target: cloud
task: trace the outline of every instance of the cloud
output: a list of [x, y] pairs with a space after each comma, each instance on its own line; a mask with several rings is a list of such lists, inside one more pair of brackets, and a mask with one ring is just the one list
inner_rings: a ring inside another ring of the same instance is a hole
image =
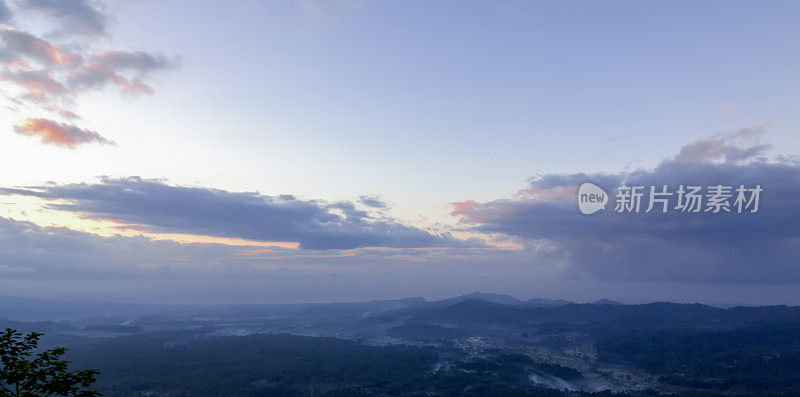
[[278, 247], [256, 247], [203, 243], [186, 244], [167, 240], [154, 240], [142, 237], [101, 236], [59, 227], [43, 227], [32, 223], [0, 217], [0, 288], [4, 295], [69, 300], [146, 302], [153, 303], [243, 303], [371, 300], [423, 295], [430, 299], [447, 297], [475, 291], [503, 291], [525, 298], [537, 296], [565, 298], [578, 301], [595, 300], [607, 295], [634, 301], [665, 300], [762, 304], [797, 303], [800, 296], [795, 285], [733, 285], [682, 283], [633, 283], [608, 280], [569, 280], [551, 277], [538, 271], [540, 260], [532, 261], [528, 252], [457, 248], [437, 249], [364, 249], [349, 251], [311, 251], [289, 250]]
[[[98, 55], [88, 64], [73, 71], [68, 79], [70, 87], [80, 91], [90, 88], [102, 88], [109, 84], [115, 85], [124, 92], [134, 94], [153, 94], [153, 89], [142, 81], [146, 76], [155, 71], [168, 69], [174, 67], [176, 63], [159, 54], [151, 54], [143, 52], [129, 52], [116, 50], [104, 52]], [[131, 73], [133, 77], [127, 78], [122, 75], [123, 71]]]
[[46, 70], [22, 70], [20, 71], [13, 71], [0, 74], [0, 79], [12, 82], [32, 92], [36, 92], [60, 94], [65, 91], [65, 87], [53, 78], [53, 73]]
[[46, 105], [44, 108], [51, 112], [58, 114], [65, 119], [71, 120], [80, 119], [81, 117], [75, 113], [59, 106]]
[[[6, 295], [36, 296], [42, 298], [102, 300], [165, 303], [170, 302], [203, 303], [284, 302], [359, 300], [407, 296], [422, 293], [437, 297], [508, 285], [491, 277], [500, 274], [499, 269], [516, 272], [508, 276], [512, 283], [532, 274], [530, 265], [514, 252], [502, 251], [489, 258], [478, 249], [475, 258], [459, 258], [463, 254], [471, 252], [468, 248], [402, 249], [395, 248], [322, 251], [203, 243], [186, 244], [168, 240], [155, 240], [143, 237], [101, 236], [59, 227], [43, 227], [32, 223], [0, 217], [0, 289]], [[526, 281], [523, 287], [528, 291], [532, 286]], [[492, 266], [484, 266], [491, 260], [498, 261]]]
[[[58, 88], [58, 93], [70, 96], [89, 89], [101, 89], [109, 85], [116, 86], [126, 93], [139, 94], [153, 94], [153, 89], [144, 81], [153, 73], [177, 67], [177, 60], [170, 59], [160, 54], [153, 54], [141, 51], [131, 52], [120, 50], [111, 50], [102, 52], [95, 55], [71, 53], [63, 50], [57, 46], [28, 33], [12, 30], [4, 30], [0, 33], [4, 46], [0, 50], [0, 62], [12, 67], [1, 76], [3, 80], [28, 88], [24, 83], [42, 81], [46, 76], [49, 88]], [[65, 90], [63, 84], [57, 80], [63, 75], [70, 90]], [[38, 62], [44, 69], [34, 69], [29, 62]], [[54, 90], [39, 89], [33, 92], [53, 93]], [[22, 77], [36, 75], [36, 80], [26, 79]], [[43, 100], [47, 97], [39, 94], [38, 99]]]
[[105, 138], [96, 132], [89, 130], [43, 118], [28, 118], [21, 124], [14, 126], [14, 131], [19, 134], [27, 136], [40, 136], [42, 143], [55, 145], [73, 149], [80, 145], [90, 143], [97, 143], [111, 145], [115, 145], [114, 142]]
[[377, 196], [373, 196], [361, 195], [358, 202], [368, 207], [381, 209], [388, 208], [388, 205]]
[[22, 3], [24, 8], [30, 10], [37, 11], [49, 16], [61, 24], [61, 28], [57, 29], [54, 33], [60, 35], [72, 35], [97, 36], [105, 34], [108, 23], [108, 18], [97, 5], [87, 0], [28, 0]]
[[116, 50], [104, 52], [98, 55], [96, 62], [115, 69], [126, 69], [133, 70], [140, 73], [145, 73], [160, 69], [170, 68], [175, 63], [162, 55], [156, 55], [140, 51], [136, 52], [131, 52]]
[[10, 10], [3, 0], [0, 0], [0, 23], [7, 23], [11, 20], [12, 14]]
[[707, 138], [696, 141], [681, 148], [679, 154], [675, 157], [675, 161], [687, 163], [716, 160], [722, 158], [726, 162], [733, 162], [745, 160], [761, 155], [771, 147], [762, 143], [744, 147], [739, 146], [740, 141], [756, 141], [764, 132], [769, 126], [768, 124], [760, 124], [741, 128], [738, 130], [721, 134], [717, 134]]
[[[149, 81], [155, 73], [178, 67], [178, 59], [143, 51], [128, 51], [117, 49], [98, 51], [92, 48], [90, 39], [107, 36], [106, 30], [109, 19], [95, 2], [87, 0], [30, 0], [19, 4], [17, 8], [23, 15], [44, 14], [57, 22], [57, 29], [44, 39], [13, 26], [0, 30], [0, 82], [7, 83], [11, 89], [6, 97], [10, 104], [7, 108], [25, 117], [37, 117], [33, 120], [65, 119], [73, 120], [82, 118], [72, 110], [80, 96], [89, 91], [115, 87], [125, 94], [153, 94], [154, 90]], [[54, 131], [59, 125], [61, 130], [71, 132], [73, 137], [104, 143], [109, 143], [96, 133], [50, 120], [42, 131]], [[75, 140], [56, 141], [43, 139], [43, 143], [56, 143], [65, 147], [74, 147]], [[32, 126], [15, 126], [17, 132], [30, 134]], [[23, 22], [32, 18], [15, 18], [15, 22]], [[0, 2], [0, 19], [4, 10]], [[49, 114], [41, 115], [32, 112], [44, 112]]]
[[[173, 272], [182, 267], [184, 274], [206, 270], [214, 263], [218, 263], [224, 258], [233, 256], [242, 248], [217, 244], [183, 244], [171, 241], [152, 240], [145, 237], [101, 236], [59, 227], [42, 227], [32, 223], [0, 217], [0, 264], [13, 269], [31, 269], [27, 271], [11, 271], [11, 275], [3, 273], [3, 278], [54, 280], [63, 283], [83, 279], [105, 279], [113, 277], [136, 278], [159, 269], [169, 269]], [[165, 272], [161, 272], [160, 276], [165, 276]], [[187, 262], [191, 265], [188, 269]]]
[[[800, 259], [800, 215], [797, 199], [800, 195], [800, 164], [776, 161], [770, 162], [758, 157], [763, 153], [764, 146], [734, 147], [731, 140], [761, 133], [759, 129], [743, 129], [732, 133], [700, 140], [684, 146], [675, 158], [664, 161], [654, 168], [625, 174], [550, 174], [531, 179], [528, 187], [512, 198], [480, 203], [469, 201], [455, 203], [453, 213], [475, 231], [513, 236], [547, 249], [548, 254], [564, 259], [566, 273], [578, 277], [618, 280], [759, 284], [800, 282], [796, 267]], [[622, 182], [628, 185], [657, 186], [667, 185], [673, 193], [679, 185], [761, 185], [764, 190], [761, 196], [759, 213], [688, 214], [678, 211], [626, 214], [613, 212], [615, 190]], [[575, 187], [587, 180], [599, 185], [612, 195], [609, 209], [591, 216], [581, 215], [577, 209]], [[724, 162], [712, 161], [724, 157]]]
[[331, 204], [316, 200], [300, 200], [290, 196], [269, 196], [248, 192], [231, 192], [214, 189], [171, 186], [160, 180], [131, 177], [116, 179], [105, 178], [96, 184], [47, 185], [23, 189], [0, 189], [1, 194], [19, 194], [59, 201], [48, 204], [50, 208], [77, 213], [91, 218], [110, 220], [124, 224], [127, 228], [159, 233], [180, 233], [221, 237], [239, 238], [258, 241], [281, 241], [298, 242], [303, 249], [349, 249], [361, 247], [415, 247], [464, 246], [468, 244], [448, 236], [434, 235], [424, 230], [404, 225], [394, 220], [373, 219], [364, 212], [356, 210], [352, 202], [340, 202]]
[[26, 58], [40, 62], [45, 65], [52, 66], [56, 65], [77, 66], [83, 62], [83, 55], [72, 53], [63, 50], [58, 46], [50, 43], [31, 34], [13, 29], [0, 30], [0, 38], [3, 41], [4, 47], [0, 48], [0, 60], [4, 60], [5, 63], [10, 63], [15, 60]]

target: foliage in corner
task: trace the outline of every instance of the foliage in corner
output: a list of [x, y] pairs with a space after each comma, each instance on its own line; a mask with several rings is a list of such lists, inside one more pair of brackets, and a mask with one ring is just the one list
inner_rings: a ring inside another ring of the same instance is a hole
[[33, 332], [24, 335], [17, 331], [9, 328], [0, 334], [0, 397], [67, 396], [90, 397], [103, 395], [91, 387], [100, 371], [92, 369], [71, 371], [67, 368], [71, 362], [62, 358], [68, 349], [60, 347], [34, 354], [42, 334]]

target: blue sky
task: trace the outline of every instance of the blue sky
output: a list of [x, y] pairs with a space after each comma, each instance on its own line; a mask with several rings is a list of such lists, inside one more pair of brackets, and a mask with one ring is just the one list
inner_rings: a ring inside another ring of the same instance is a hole
[[[446, 263], [447, 270], [403, 270], [404, 277], [389, 283], [394, 295], [439, 295], [473, 290], [590, 298], [621, 290], [569, 255], [556, 261], [527, 251], [542, 240], [555, 248], [570, 251], [562, 236], [541, 235], [537, 226], [550, 220], [520, 216], [535, 232], [514, 233], [509, 226], [467, 214], [464, 222], [450, 204], [472, 200], [487, 209], [497, 200], [510, 200], [516, 192], [536, 184], [528, 178], [576, 173], [619, 175], [639, 169], [651, 172], [695, 141], [758, 126], [758, 143], [772, 145], [757, 157], [745, 160], [787, 165], [800, 151], [800, 6], [794, 2], [285, 2], [232, 1], [223, 4], [193, 1], [6, 1], [10, 16], [4, 24], [57, 46], [65, 53], [81, 54], [85, 61], [70, 69], [56, 62], [24, 69], [5, 60], [2, 88], [19, 102], [25, 95], [20, 73], [47, 69], [65, 88], [49, 100], [21, 104], [10, 100], [0, 112], [0, 187], [6, 188], [0, 217], [109, 238], [117, 233], [201, 244], [222, 243], [222, 251], [248, 244], [284, 243], [278, 260], [286, 270], [328, 280], [331, 260], [322, 255], [356, 256], [339, 276], [358, 278], [317, 299], [381, 298], [374, 276], [359, 278], [364, 266], [382, 275], [409, 257], [419, 264], [422, 250], [446, 240], [446, 251], [430, 261]], [[259, 192], [242, 199], [309, 208], [308, 217], [288, 217], [314, 233], [284, 233], [256, 223], [244, 231], [188, 213], [167, 227], [153, 218], [159, 197], [126, 201], [131, 207], [112, 209], [97, 196], [76, 198], [75, 184], [91, 195], [124, 184], [131, 189], [145, 189], [129, 177], [160, 181], [149, 189], [207, 203], [228, 202], [242, 192]], [[292, 246], [335, 232], [406, 252], [391, 261], [357, 250], [349, 243], [313, 254]], [[618, 283], [659, 282], [675, 301], [689, 296], [671, 282], [697, 282], [697, 289], [708, 292], [710, 284], [726, 291], [753, 278], [742, 269], [740, 279], [687, 274], [681, 280], [619, 277]], [[46, 119], [60, 124], [47, 125], [93, 132], [114, 144], [96, 141], [72, 147], [42, 142], [44, 124], [25, 124], [24, 119]], [[35, 255], [0, 252], [5, 265], [33, 282], [58, 282], [69, 297], [74, 283], [45, 276]], [[540, 292], [517, 283], [519, 279], [577, 280], [596, 286], [582, 291], [564, 287]], [[127, 80], [96, 80], [90, 85], [75, 78], [76, 69], [109, 66]], [[410, 246], [405, 239], [376, 239], [375, 234], [384, 228], [429, 236]], [[432, 282], [428, 288], [411, 286], [461, 267], [463, 280]], [[315, 228], [296, 219], [328, 219], [328, 213], [343, 217], [335, 228]], [[616, 299], [639, 301], [653, 299], [637, 286], [617, 293]], [[387, 208], [368, 208], [357, 202], [361, 194], [380, 197]], [[209, 259], [195, 253], [180, 269], [209, 267]], [[796, 302], [797, 296], [756, 294], [750, 300]], [[216, 189], [231, 194], [204, 201], [192, 189]], [[779, 225], [781, 244], [793, 241], [797, 226]], [[720, 292], [708, 300], [737, 301], [740, 293]], [[81, 116], [66, 119], [51, 109], [58, 105]], [[169, 253], [157, 261], [179, 275]], [[21, 186], [36, 188], [39, 196], [11, 191]], [[49, 180], [62, 188], [41, 198]], [[765, 180], [777, 173], [776, 168], [759, 168]], [[288, 204], [277, 197], [292, 194], [300, 204]], [[171, 300], [189, 299], [177, 286]], [[283, 296], [282, 299], [310, 300], [310, 295]], [[132, 275], [107, 276], [123, 284]], [[794, 270], [776, 265], [775, 276]], [[509, 269], [496, 271], [497, 263], [509, 263]], [[219, 300], [238, 299], [219, 291]], [[673, 251], [678, 242], [660, 241]], [[794, 251], [782, 253], [784, 258], [796, 259]], [[341, 290], [364, 291], [343, 296]], [[102, 54], [116, 50], [116, 59]]]
[[[256, 168], [291, 168], [296, 172], [272, 174], [281, 185], [304, 179], [286, 190], [320, 188], [307, 193], [351, 196], [369, 189], [414, 201], [406, 186], [415, 182], [444, 202], [453, 193], [489, 198], [513, 189], [533, 174], [560, 171], [615, 170], [631, 164], [652, 166], [692, 140], [748, 122], [769, 120], [775, 124], [770, 140], [796, 152], [794, 104], [798, 99], [798, 33], [792, 13], [781, 6], [766, 10], [755, 4], [725, 2], [644, 7], [629, 3], [563, 5], [543, 3], [383, 3], [322, 3], [320, 12], [296, 2], [236, 2], [225, 6], [191, 7], [189, 2], [149, 3], [120, 6], [131, 18], [119, 18], [115, 40], [133, 48], [153, 49], [182, 57], [182, 69], [164, 78], [157, 96], [137, 105], [157, 117], [153, 127], [184, 140], [233, 151], [254, 182], [239, 182], [253, 189], [271, 185], [270, 175]], [[742, 115], [731, 121], [717, 110], [722, 103], [728, 103]], [[358, 180], [356, 186], [345, 187], [326, 172]]]

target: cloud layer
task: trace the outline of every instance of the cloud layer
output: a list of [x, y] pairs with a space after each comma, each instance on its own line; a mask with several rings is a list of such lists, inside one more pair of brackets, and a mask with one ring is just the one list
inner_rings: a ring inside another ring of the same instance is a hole
[[[475, 230], [486, 233], [500, 233], [517, 237], [543, 248], [566, 264], [569, 273], [603, 279], [631, 280], [678, 281], [705, 283], [800, 283], [800, 272], [795, 268], [800, 261], [800, 210], [797, 205], [800, 194], [800, 165], [792, 162], [769, 162], [760, 157], [765, 147], [756, 143], [746, 147], [734, 146], [731, 142], [760, 128], [748, 128], [704, 139], [684, 146], [675, 158], [664, 161], [653, 169], [623, 174], [551, 174], [531, 179], [529, 186], [513, 198], [481, 203], [469, 201], [455, 203], [453, 213]], [[657, 186], [668, 185], [673, 192], [681, 185], [762, 185], [761, 205], [758, 213], [687, 214], [677, 211], [623, 214], [613, 212], [615, 190], [622, 182], [628, 185]], [[591, 216], [581, 215], [577, 209], [576, 187], [587, 180], [600, 185], [612, 196], [609, 209]]]
[[303, 249], [348, 249], [360, 247], [417, 247], [456, 246], [465, 244], [448, 236], [438, 236], [417, 228], [406, 226], [394, 220], [375, 219], [349, 202], [327, 203], [316, 200], [300, 200], [292, 196], [268, 196], [257, 193], [235, 192], [214, 189], [171, 186], [162, 181], [133, 177], [118, 179], [103, 178], [101, 183], [91, 184], [48, 185], [17, 189], [1, 188], [0, 193], [32, 196], [59, 202], [49, 204], [50, 208], [77, 213], [92, 218], [116, 221], [128, 228], [161, 233], [181, 233], [262, 241], [281, 241], [298, 242]]
[[[102, 236], [58, 227], [44, 227], [31, 223], [0, 217], [0, 290], [7, 295], [36, 296], [41, 298], [124, 301], [163, 303], [174, 302], [193, 303], [293, 302], [385, 299], [423, 294], [433, 298], [446, 297], [477, 290], [495, 290], [517, 284], [519, 293], [531, 294], [530, 269], [523, 256], [513, 251], [488, 252], [484, 250], [467, 248], [407, 249], [303, 250], [274, 247], [255, 247], [205, 243], [184, 244], [168, 240], [154, 240], [142, 237]], [[484, 265], [491, 260], [497, 261], [493, 267]]]

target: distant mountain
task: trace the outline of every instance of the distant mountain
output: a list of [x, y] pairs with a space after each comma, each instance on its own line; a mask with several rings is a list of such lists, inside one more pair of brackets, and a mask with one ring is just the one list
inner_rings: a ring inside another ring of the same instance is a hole
[[365, 306], [376, 306], [380, 307], [389, 306], [407, 306], [413, 304], [417, 304], [427, 302], [423, 297], [408, 297], [410, 298], [405, 298], [389, 300], [375, 300], [363, 302], [340, 302], [309, 304], [305, 305], [319, 305], [342, 306], [362, 305]]
[[476, 292], [451, 298], [429, 302], [425, 305], [429, 308], [434, 307], [441, 307], [472, 300], [498, 304], [516, 307], [559, 307], [573, 302], [561, 299], [554, 300], [541, 298], [533, 298], [527, 301], [523, 301], [513, 296], [509, 295], [488, 293]]
[[525, 302], [524, 306], [533, 307], [557, 307], [573, 303], [569, 301], [561, 299], [552, 300], [550, 299], [537, 298], [533, 298]]
[[592, 303], [592, 304], [597, 305], [623, 305], [622, 303], [604, 298], [593, 302]]
[[511, 306], [525, 305], [525, 302], [509, 295], [475, 292], [473, 293], [436, 301], [429, 302], [423, 306], [425, 306], [429, 308], [449, 306], [455, 304], [466, 301], [474, 300]]
[[601, 303], [576, 304], [572, 303], [554, 307], [538, 307], [514, 305], [507, 305], [476, 299], [471, 299], [444, 306], [415, 306], [382, 315], [382, 321], [389, 323], [392, 318], [404, 321], [408, 324], [448, 324], [454, 326], [474, 327], [481, 323], [484, 328], [487, 324], [525, 326], [536, 324], [556, 323], [565, 324], [603, 324], [611, 329], [634, 329], [640, 327], [658, 328], [699, 327], [714, 329], [757, 323], [787, 321], [800, 321], [800, 307], [775, 306], [767, 307], [740, 307], [725, 309], [699, 304], [684, 304], [661, 302], [636, 305]]
[[[138, 325], [168, 321], [192, 321], [196, 318], [219, 320], [224, 319], [258, 321], [269, 319], [296, 318], [304, 321], [337, 322], [366, 322], [370, 324], [436, 324], [451, 327], [463, 323], [478, 324], [483, 323], [529, 325], [556, 322], [579, 324], [600, 322], [619, 327], [654, 326], [701, 326], [716, 328], [732, 325], [750, 324], [757, 321], [800, 321], [800, 307], [775, 306], [763, 307], [737, 307], [726, 309], [698, 304], [679, 304], [662, 302], [636, 305], [628, 305], [606, 299], [584, 304], [538, 298], [523, 301], [507, 294], [475, 293], [430, 302], [421, 297], [363, 302], [284, 304], [198, 305], [148, 305], [120, 303], [51, 301], [23, 298], [0, 297], [0, 318], [16, 321], [49, 321], [108, 318], [113, 319], [107, 324], [122, 324], [135, 318]], [[399, 332], [409, 331], [401, 328]]]

